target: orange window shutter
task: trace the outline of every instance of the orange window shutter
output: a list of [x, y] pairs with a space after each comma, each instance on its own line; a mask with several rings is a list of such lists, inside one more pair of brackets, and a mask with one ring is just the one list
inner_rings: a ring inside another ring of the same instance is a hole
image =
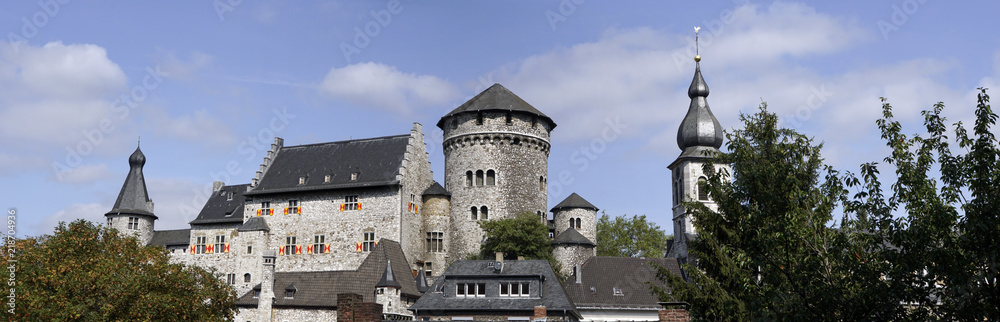
[[190, 252], [191, 254], [195, 254], [195, 252], [196, 246], [192, 245], [191, 247], [190, 245]]
[[206, 246], [206, 253], [213, 253], [213, 244], [209, 244], [207, 245]]
[[286, 216], [289, 212], [289, 208], [287, 207], [285, 208], [284, 209], [284, 213]]
[[377, 247], [378, 243], [377, 241], [373, 243], [373, 248], [376, 247]]
[[330, 253], [331, 251], [331, 244], [325, 244], [325, 253]]
[[307, 254], [312, 254], [313, 252], [313, 247], [312, 245], [308, 245], [307, 248]]
[[261, 216], [261, 209], [258, 209], [256, 212], [256, 214], [258, 217]]
[[361, 242], [357, 242], [356, 245], [356, 250], [357, 252], [361, 252], [362, 250], [362, 244]]
[[345, 209], [345, 204], [341, 204], [340, 207], [340, 211], [344, 211]]
[[279, 247], [279, 255], [284, 255], [285, 253], [285, 247]]
[[301, 252], [302, 246], [300, 245], [296, 245], [295, 250], [295, 254], [301, 254]]
[[357, 210], [362, 210], [362, 205], [359, 201], [357, 204]]
[[230, 245], [229, 243], [225, 243], [225, 245], [224, 252], [227, 253], [230, 251]]
[[417, 205], [414, 205], [414, 213], [418, 213], [419, 212], [418, 207]]

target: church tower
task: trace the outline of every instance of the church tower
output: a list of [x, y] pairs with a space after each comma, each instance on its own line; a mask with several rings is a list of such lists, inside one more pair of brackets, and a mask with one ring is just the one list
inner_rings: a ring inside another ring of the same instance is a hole
[[138, 147], [128, 159], [130, 169], [119, 195], [111, 211], [105, 214], [109, 228], [115, 228], [122, 233], [136, 236], [141, 246], [146, 246], [153, 237], [154, 221], [158, 219], [153, 212], [153, 203], [149, 198], [142, 170], [147, 159]]
[[541, 216], [546, 213], [547, 166], [550, 144], [550, 133], [556, 125], [552, 120], [506, 88], [499, 84], [495, 84], [439, 119], [437, 126], [443, 130], [443, 149], [445, 156], [445, 189], [451, 193], [450, 208], [450, 240], [448, 252], [451, 260], [462, 259], [468, 254], [478, 252], [484, 234], [477, 222], [483, 220], [513, 218], [517, 213], [526, 212]]
[[[707, 100], [709, 89], [700, 70], [700, 55], [695, 55], [696, 66], [694, 76], [687, 93], [691, 100], [687, 113], [680, 125], [677, 136], [677, 143], [682, 152], [668, 167], [671, 171], [673, 194], [673, 210], [674, 244], [668, 256], [687, 259], [689, 242], [698, 236], [692, 222], [692, 218], [683, 205], [683, 202], [695, 201], [703, 203], [711, 209], [717, 210], [717, 206], [708, 194], [699, 187], [699, 182], [706, 181], [708, 176], [703, 172], [703, 167], [712, 153], [719, 152], [723, 139], [722, 128], [710, 109]], [[725, 165], [716, 165], [716, 171], [729, 167]]]

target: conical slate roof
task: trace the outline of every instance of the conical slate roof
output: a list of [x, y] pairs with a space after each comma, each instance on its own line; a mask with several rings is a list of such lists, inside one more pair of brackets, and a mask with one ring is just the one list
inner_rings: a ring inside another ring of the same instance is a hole
[[591, 209], [595, 211], [600, 210], [595, 206], [587, 201], [576, 193], [573, 193], [565, 199], [550, 210], [550, 211], [555, 212], [561, 209], [580, 208]]
[[105, 215], [123, 214], [145, 215], [157, 218], [153, 213], [153, 203], [149, 198], [142, 170], [147, 159], [138, 147], [128, 159], [130, 169], [122, 188], [112, 210]]
[[435, 181], [432, 185], [423, 192], [423, 195], [434, 195], [447, 196], [451, 196], [451, 193], [446, 190], [441, 184]]
[[387, 265], [379, 282], [375, 286], [376, 288], [381, 287], [386, 287], [401, 288], [401, 286], [396, 279], [392, 270], [391, 261], [387, 261]]
[[529, 113], [537, 116], [551, 125], [550, 129], [554, 129], [556, 125], [550, 118], [541, 112], [500, 84], [496, 83], [450, 112], [441, 118], [437, 125], [439, 128], [444, 129], [445, 120], [449, 117], [463, 113], [473, 113], [483, 111], [508, 111]]
[[551, 243], [555, 245], [575, 245], [596, 246], [596, 244], [584, 236], [574, 228], [570, 227], [555, 237]]
[[421, 270], [418, 270], [417, 281], [417, 288], [420, 293], [425, 293], [429, 287], [426, 281], [426, 278], [425, 273], [423, 269], [419, 269]]
[[710, 109], [706, 99], [709, 94], [709, 89], [707, 84], [704, 79], [700, 70], [700, 62], [696, 62], [696, 68], [694, 77], [688, 91], [688, 94], [691, 100], [687, 113], [680, 125], [677, 136], [677, 142], [680, 149], [685, 151], [689, 148], [694, 147], [708, 147], [716, 149], [720, 148], [723, 140], [722, 129], [720, 124]]

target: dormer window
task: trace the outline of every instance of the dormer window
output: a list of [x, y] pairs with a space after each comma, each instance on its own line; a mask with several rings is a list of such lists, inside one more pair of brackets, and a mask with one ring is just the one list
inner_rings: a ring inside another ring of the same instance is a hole
[[327, 183], [331, 182], [332, 176], [330, 175], [325, 175], [324, 179], [324, 183]]
[[227, 195], [227, 201], [229, 201], [233, 200], [233, 196], [234, 196], [233, 192], [227, 192], [226, 197]]
[[306, 177], [304, 176], [303, 176], [299, 177], [299, 179], [298, 184], [300, 185], [304, 185], [306, 182]]
[[616, 296], [624, 296], [622, 288], [616, 287], [614, 287], [613, 290], [613, 295]]
[[351, 174], [351, 181], [356, 181], [358, 177], [358, 173], [356, 172], [352, 173]]
[[295, 288], [294, 284], [289, 284], [285, 289], [285, 298], [294, 298], [294, 295], [296, 291], [296, 286]]

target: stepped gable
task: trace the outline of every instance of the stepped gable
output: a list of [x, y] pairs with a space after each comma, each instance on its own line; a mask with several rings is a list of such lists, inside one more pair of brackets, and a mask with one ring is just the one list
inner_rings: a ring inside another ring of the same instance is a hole
[[[398, 184], [397, 177], [403, 162], [410, 135], [403, 135], [333, 142], [285, 147], [281, 148], [254, 189], [244, 194], [255, 195], [271, 193], [324, 190], [346, 188], [380, 186]], [[332, 176], [329, 182], [324, 181], [327, 175]], [[300, 178], [305, 178], [305, 182], [300, 184]], [[352, 180], [352, 174], [356, 174], [356, 179]]]
[[244, 205], [245, 199], [244, 194], [247, 190], [248, 184], [242, 184], [238, 185], [224, 186], [217, 191], [214, 191], [198, 215], [196, 219], [190, 222], [191, 225], [206, 224], [239, 223], [243, 222]]

